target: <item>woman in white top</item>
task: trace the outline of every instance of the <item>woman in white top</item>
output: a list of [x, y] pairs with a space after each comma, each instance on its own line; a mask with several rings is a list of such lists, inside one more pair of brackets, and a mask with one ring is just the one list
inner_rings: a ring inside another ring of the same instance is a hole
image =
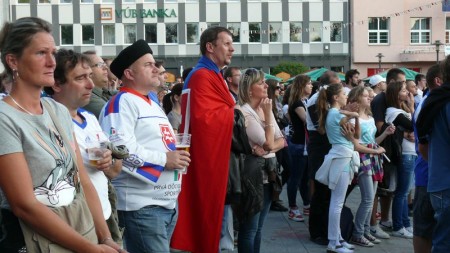
[[[268, 97], [267, 93], [268, 85], [265, 83], [263, 71], [251, 68], [244, 71], [239, 84], [239, 103], [244, 114], [247, 125], [246, 130], [250, 144], [255, 152], [263, 156], [265, 161], [264, 169], [275, 169], [276, 161], [275, 152], [281, 149], [285, 146], [285, 140], [279, 128], [276, 123], [272, 110], [272, 101]], [[261, 241], [261, 230], [270, 207], [271, 199], [270, 185], [268, 183], [268, 177], [265, 171], [261, 179], [264, 184], [263, 195], [263, 208], [240, 223], [240, 227], [238, 241], [238, 251], [248, 253], [259, 253]], [[251, 169], [244, 167], [244, 170]], [[250, 159], [253, 157], [249, 157], [245, 159]]]

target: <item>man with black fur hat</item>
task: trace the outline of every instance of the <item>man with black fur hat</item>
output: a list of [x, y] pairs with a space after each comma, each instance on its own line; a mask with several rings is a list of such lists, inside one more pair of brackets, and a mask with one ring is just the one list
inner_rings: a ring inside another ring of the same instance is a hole
[[103, 130], [111, 134], [117, 143], [126, 145], [130, 152], [130, 157], [123, 160], [123, 166], [121, 174], [112, 182], [117, 191], [118, 203], [119, 225], [125, 228], [124, 239], [127, 250], [131, 252], [169, 252], [169, 242], [174, 227], [175, 207], [178, 195], [181, 189], [181, 172], [176, 168], [184, 168], [190, 164], [190, 156], [187, 151], [175, 151], [175, 139], [172, 127], [162, 109], [148, 97], [150, 90], [158, 83], [159, 70], [156, 66], [150, 47], [144, 40], [138, 40], [130, 46], [124, 49], [111, 64], [110, 69], [124, 84], [119, 93], [110, 99], [103, 109], [100, 115], [100, 120]]

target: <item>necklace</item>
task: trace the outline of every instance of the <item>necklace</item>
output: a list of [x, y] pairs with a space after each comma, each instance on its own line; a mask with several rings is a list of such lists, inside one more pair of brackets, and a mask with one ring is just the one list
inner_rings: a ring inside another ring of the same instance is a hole
[[9, 95], [13, 102], [21, 109], [30, 115], [34, 116], [35, 114], [32, 113], [27, 110], [23, 107], [10, 95]]

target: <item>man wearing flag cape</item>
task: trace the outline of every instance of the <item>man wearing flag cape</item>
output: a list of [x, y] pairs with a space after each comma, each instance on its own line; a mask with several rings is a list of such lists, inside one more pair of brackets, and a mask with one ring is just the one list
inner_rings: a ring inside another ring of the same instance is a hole
[[192, 133], [190, 151], [192, 161], [183, 180], [182, 190], [179, 199], [179, 215], [176, 227], [170, 244], [174, 248], [196, 253], [210, 253], [219, 251], [219, 245], [227, 185], [235, 102], [220, 71], [224, 67], [230, 63], [234, 50], [232, 43], [232, 34], [224, 27], [210, 27], [203, 32], [200, 39], [200, 48], [202, 56], [197, 64], [185, 81], [182, 99], [182, 124], [180, 128], [180, 132], [187, 132]]

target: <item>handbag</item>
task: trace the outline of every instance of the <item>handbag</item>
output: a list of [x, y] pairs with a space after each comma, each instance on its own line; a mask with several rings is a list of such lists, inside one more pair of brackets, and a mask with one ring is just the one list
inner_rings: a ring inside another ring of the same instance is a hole
[[378, 188], [379, 190], [392, 193], [396, 190], [397, 182], [397, 167], [394, 165], [390, 163], [385, 163], [384, 166], [383, 171], [384, 169], [384, 175], [382, 181], [378, 184]]
[[248, 137], [246, 131], [245, 121], [245, 117], [242, 112], [242, 111], [238, 109], [234, 109], [234, 118], [233, 131], [232, 140], [231, 151], [236, 154], [244, 154], [248, 155], [252, 154], [252, 148], [249, 143]]
[[[67, 206], [63, 206], [50, 209], [70, 226], [85, 238], [94, 243], [98, 243], [94, 222], [91, 214], [85, 199], [84, 193], [79, 182], [80, 187], [76, 187], [77, 194], [71, 204]], [[20, 220], [19, 219], [26, 245], [27, 252], [58, 253], [67, 253], [71, 251], [50, 241], [50, 240], [36, 232], [27, 224]], [[68, 138], [64, 130], [57, 119], [55, 114], [48, 101], [43, 100], [43, 105], [49, 113], [58, 131], [66, 144], [70, 143]], [[72, 161], [76, 171], [78, 172], [78, 168], [75, 153], [73, 149], [69, 148], [70, 153], [73, 157]]]

